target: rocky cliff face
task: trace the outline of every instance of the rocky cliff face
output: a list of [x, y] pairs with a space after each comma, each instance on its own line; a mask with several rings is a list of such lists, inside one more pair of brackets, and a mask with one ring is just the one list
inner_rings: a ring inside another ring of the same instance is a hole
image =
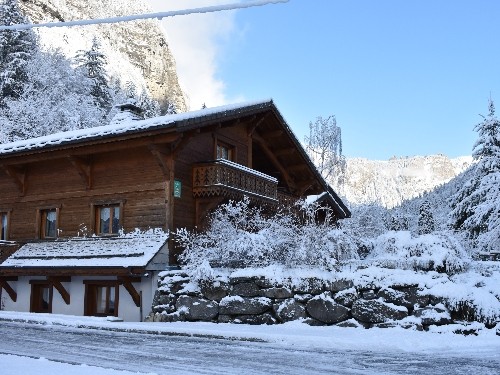
[[416, 197], [437, 187], [447, 182], [468, 168], [472, 162], [472, 157], [462, 157], [451, 159], [443, 155], [435, 155], [431, 156], [423, 156], [392, 158], [387, 161], [381, 161], [358, 158], [347, 159], [346, 179], [343, 184], [334, 187], [339, 194], [344, 197], [352, 204], [377, 203], [388, 208], [394, 207], [409, 199]]
[[[60, 48], [66, 56], [73, 58], [78, 50], [89, 48], [94, 37], [98, 37], [101, 42], [103, 52], [107, 55], [109, 75], [124, 83], [128, 81], [134, 82], [138, 88], [147, 88], [152, 97], [160, 102], [163, 109], [168, 101], [173, 102], [179, 111], [187, 111], [186, 102], [178, 82], [175, 61], [171, 53], [163, 30], [157, 20], [143, 20], [123, 23], [59, 28], [44, 28], [38, 29], [42, 45], [48, 48]], [[77, 0], [20, 0], [20, 7], [29, 16], [33, 23], [64, 21], [83, 19], [91, 19], [153, 12], [142, 1], [126, 0], [111, 0], [103, 1], [89, 0], [85, 1]]]

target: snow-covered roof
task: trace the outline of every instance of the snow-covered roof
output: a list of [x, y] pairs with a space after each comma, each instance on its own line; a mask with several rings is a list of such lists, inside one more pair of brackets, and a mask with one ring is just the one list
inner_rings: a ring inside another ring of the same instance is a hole
[[[305, 200], [305, 204], [309, 205], [315, 203], [316, 203], [329, 195], [329, 193], [325, 191], [325, 192], [322, 193], [317, 195], [311, 195], [307, 196]], [[333, 201], [333, 196], [332, 199]]]
[[255, 175], [274, 183], [278, 184], [278, 180], [275, 178], [266, 174], [242, 165], [231, 161], [226, 159], [217, 159], [216, 162], [217, 163], [226, 165], [236, 169], [238, 169], [247, 173]]
[[174, 127], [185, 121], [217, 115], [224, 115], [232, 113], [237, 113], [250, 107], [261, 106], [265, 106], [272, 103], [272, 99], [265, 99], [267, 100], [252, 101], [204, 109], [183, 113], [167, 115], [143, 120], [136, 120], [120, 121], [107, 125], [70, 131], [62, 132], [40, 137], [8, 143], [0, 145], [0, 155], [5, 155], [18, 152], [39, 149], [52, 146], [60, 145], [98, 138], [160, 128]]
[[149, 231], [144, 233], [135, 233], [114, 237], [72, 238], [68, 240], [60, 240], [47, 242], [29, 243], [23, 246], [0, 265], [0, 269], [16, 267], [70, 267], [74, 268], [83, 267], [145, 267], [164, 245], [169, 235], [161, 231]]

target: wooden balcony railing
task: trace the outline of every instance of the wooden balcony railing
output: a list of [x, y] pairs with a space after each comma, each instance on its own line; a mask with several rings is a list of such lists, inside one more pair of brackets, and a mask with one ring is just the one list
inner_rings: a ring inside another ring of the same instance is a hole
[[202, 197], [222, 195], [237, 199], [246, 194], [249, 198], [276, 204], [278, 203], [277, 192], [277, 187], [278, 181], [274, 178], [265, 174], [252, 169], [227, 160], [219, 159], [214, 161], [205, 163], [197, 164], [193, 166], [193, 195], [196, 197]]

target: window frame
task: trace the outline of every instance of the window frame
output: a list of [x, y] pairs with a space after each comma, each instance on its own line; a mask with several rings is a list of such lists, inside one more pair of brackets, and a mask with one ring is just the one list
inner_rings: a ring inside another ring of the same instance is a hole
[[[119, 299], [119, 291], [120, 283], [116, 280], [82, 280], [85, 286], [84, 307], [84, 316], [99, 316], [103, 317], [108, 316], [112, 316], [118, 317]], [[97, 292], [98, 288], [104, 288], [106, 291], [106, 310], [103, 314], [97, 312], [98, 303], [97, 298], [98, 294]], [[113, 309], [114, 307], [113, 316], [109, 313], [110, 300], [111, 292], [111, 288], [114, 288], [114, 302]]]
[[[225, 138], [227, 137], [222, 137], [219, 135], [215, 135], [214, 138], [214, 158], [215, 160], [219, 159], [233, 161], [231, 162], [236, 162], [237, 150], [236, 145]], [[228, 157], [227, 159], [219, 156], [219, 148], [223, 148], [227, 149]]]
[[[98, 236], [104, 236], [102, 237], [111, 236], [115, 236], [119, 235], [120, 230], [124, 228], [123, 222], [124, 212], [124, 208], [125, 200], [115, 200], [111, 201], [99, 201], [91, 203], [91, 232]], [[100, 233], [100, 213], [102, 208], [109, 208], [113, 207], [119, 209], [118, 228], [117, 232], [112, 232], [112, 224], [110, 219], [110, 231], [106, 233]]]
[[[37, 229], [37, 233], [36, 237], [43, 240], [51, 240], [59, 238], [60, 218], [60, 210], [61, 206], [47, 206], [43, 207], [37, 208], [36, 223]], [[49, 236], [46, 234], [47, 224], [47, 214], [52, 211], [56, 212], [55, 213], [55, 231], [54, 236]]]
[[[52, 313], [53, 301], [53, 287], [51, 283], [46, 280], [30, 280], [29, 283], [31, 284], [30, 307], [30, 312], [37, 313]], [[43, 295], [41, 292], [42, 288], [47, 288], [49, 291], [49, 297], [48, 306], [46, 310], [41, 308], [42, 304], [42, 299]]]
[[[0, 232], [0, 241], [9, 241], [10, 237], [10, 225], [11, 209], [7, 210], [0, 210], [0, 227], [1, 225]], [[5, 227], [4, 224], [4, 219], [5, 221]]]

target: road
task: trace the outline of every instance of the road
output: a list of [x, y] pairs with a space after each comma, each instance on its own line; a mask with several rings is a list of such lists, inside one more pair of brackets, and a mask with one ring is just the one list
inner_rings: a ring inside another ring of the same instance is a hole
[[138, 372], [166, 374], [357, 374], [479, 374], [484, 375], [497, 374], [500, 367], [500, 359], [482, 359], [459, 356], [448, 357], [438, 353], [429, 355], [399, 352], [377, 352], [332, 350], [300, 349], [274, 343], [254, 342], [219, 339], [132, 333], [123, 333], [57, 326], [46, 326], [33, 324], [1, 321], [0, 326], [0, 353], [36, 357], [41, 357], [66, 363], [81, 364]]

